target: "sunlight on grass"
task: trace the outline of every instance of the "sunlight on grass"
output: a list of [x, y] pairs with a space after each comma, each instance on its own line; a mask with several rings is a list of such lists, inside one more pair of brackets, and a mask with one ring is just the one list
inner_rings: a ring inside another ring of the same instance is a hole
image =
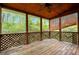
[[79, 31], [76, 29], [78, 28], [77, 25], [72, 25], [74, 26], [70, 26], [62, 29], [62, 31], [74, 32], [75, 32]]

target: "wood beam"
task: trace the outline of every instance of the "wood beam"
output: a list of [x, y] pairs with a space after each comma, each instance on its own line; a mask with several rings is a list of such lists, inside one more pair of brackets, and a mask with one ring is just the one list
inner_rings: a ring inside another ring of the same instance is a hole
[[51, 38], [51, 34], [50, 27], [50, 19], [49, 21], [49, 38]]
[[0, 53], [1, 51], [1, 25], [2, 27], [1, 20], [1, 5], [0, 8]]
[[1, 5], [0, 7], [0, 35], [1, 33]]
[[42, 17], [40, 17], [40, 42], [42, 39]]
[[79, 11], [78, 13], [78, 47], [79, 45]]
[[26, 37], [27, 41], [26, 39], [26, 44], [29, 44], [28, 37], [29, 33], [28, 35], [28, 14], [26, 14]]
[[59, 39], [61, 42], [61, 17], [59, 17]]

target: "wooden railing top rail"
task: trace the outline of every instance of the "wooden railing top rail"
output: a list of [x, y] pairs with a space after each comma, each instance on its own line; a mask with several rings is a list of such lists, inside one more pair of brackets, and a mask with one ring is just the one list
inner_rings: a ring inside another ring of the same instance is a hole
[[[8, 33], [4, 34], [0, 34], [1, 35], [5, 35], [16, 34], [27, 34], [28, 33], [24, 33]], [[31, 33], [41, 33], [39, 32], [28, 32], [29, 35]], [[42, 31], [45, 32], [50, 32], [48, 31]]]
[[[5, 34], [0, 34], [1, 35], [11, 35], [14, 34], [12, 35], [17, 34], [27, 34], [27, 33], [7, 33]], [[36, 33], [40, 33], [40, 32], [28, 32], [28, 35], [29, 34]], [[63, 33], [79, 33], [77, 32], [60, 32]], [[45, 31], [41, 32], [43, 33], [49, 32], [49, 31]], [[59, 34], [59, 31], [50, 31], [51, 32], [58, 32]]]
[[7, 33], [5, 34], [0, 34], [1, 35], [7, 35], [18, 34], [27, 34], [25, 33]]
[[[77, 32], [67, 32], [61, 31], [61, 33], [79, 33]], [[60, 32], [58, 31], [49, 31], [52, 32]]]

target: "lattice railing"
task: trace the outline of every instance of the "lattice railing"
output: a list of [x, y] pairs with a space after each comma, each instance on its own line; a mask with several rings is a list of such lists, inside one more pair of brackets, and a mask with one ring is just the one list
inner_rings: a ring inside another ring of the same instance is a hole
[[77, 44], [78, 44], [78, 32], [74, 32], [72, 36], [73, 36], [73, 38], [72, 43]]
[[48, 39], [49, 37], [49, 31], [47, 32], [42, 32], [42, 39]]
[[40, 41], [40, 33], [38, 32], [34, 32], [36, 33], [29, 33], [28, 38], [29, 43], [36, 41]]
[[51, 31], [50, 35], [50, 39], [51, 38], [59, 40], [59, 32], [57, 32]]
[[61, 40], [64, 41], [68, 42], [72, 42], [73, 37], [72, 39], [72, 33], [66, 32], [62, 32], [62, 35]]
[[76, 32], [62, 32], [61, 35], [62, 35], [61, 40], [64, 41], [73, 43], [77, 44], [78, 37], [78, 33]]
[[[25, 45], [27, 42], [27, 40], [29, 44], [30, 43], [37, 41], [40, 41], [41, 40], [41, 36], [40, 32], [36, 32], [32, 33], [28, 33], [28, 41], [27, 38], [27, 34], [26, 33], [22, 33], [10, 34], [1, 34], [0, 36], [1, 40], [0, 38], [0, 43], [1, 51], [11, 47], [22, 45]], [[77, 42], [78, 38], [78, 33], [76, 32], [62, 32], [61, 35], [62, 35], [61, 39], [62, 41], [71, 42], [77, 44], [78, 40]], [[57, 32], [50, 32], [50, 34], [49, 36], [49, 32], [42, 32], [42, 41], [44, 39], [48, 39], [49, 37], [54, 39], [58, 39], [59, 41], [59, 34], [61, 33]]]
[[[61, 41], [71, 42], [72, 43], [77, 44], [78, 42], [78, 32], [62, 32], [61, 35]], [[60, 33], [58, 32], [53, 32], [53, 30], [50, 34], [50, 38], [56, 39], [59, 40], [59, 37]]]
[[1, 50], [4, 50], [11, 47], [22, 45], [26, 44], [26, 34], [24, 33], [20, 33], [16, 34], [2, 34], [1, 37]]

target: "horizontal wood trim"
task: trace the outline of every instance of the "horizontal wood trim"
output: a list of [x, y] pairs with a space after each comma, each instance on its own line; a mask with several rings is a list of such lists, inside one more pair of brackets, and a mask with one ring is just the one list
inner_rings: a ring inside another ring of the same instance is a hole
[[[65, 31], [62, 31], [61, 33], [78, 33], [78, 32], [65, 32]], [[10, 34], [25, 34], [25, 33], [11, 33], [9, 34], [10, 35]], [[29, 35], [30, 33], [40, 33], [40, 32], [28, 32]], [[50, 32], [59, 32], [59, 31], [50, 31]], [[7, 34], [0, 34], [0, 35], [8, 35], [8, 33]], [[49, 31], [45, 31], [41, 33], [49, 32]], [[26, 34], [27, 34], [27, 33]]]
[[8, 35], [13, 34], [25, 34], [27, 32], [23, 33], [12, 33], [0, 34], [3, 35], [7, 35], [10, 34]]
[[[61, 31], [61, 33], [79, 33], [77, 32], [66, 32], [68, 31], [64, 32], [66, 31]], [[60, 32], [58, 31], [49, 31], [52, 32]]]

